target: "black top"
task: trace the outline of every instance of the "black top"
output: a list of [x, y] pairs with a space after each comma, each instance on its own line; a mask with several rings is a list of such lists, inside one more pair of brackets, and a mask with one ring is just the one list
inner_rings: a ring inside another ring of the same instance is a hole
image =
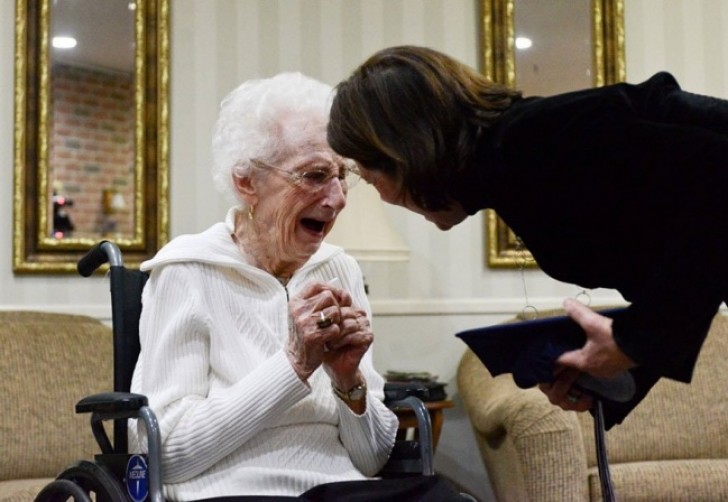
[[622, 420], [661, 376], [689, 382], [697, 356], [712, 319], [722, 301], [728, 298], [728, 101], [683, 92], [671, 74], [659, 73], [640, 85], [620, 84], [541, 98], [526, 98], [515, 103], [494, 128], [484, 133], [474, 160], [457, 196], [470, 215], [484, 208], [493, 208], [526, 244], [542, 269], [553, 278], [589, 288], [616, 288], [631, 304], [626, 315], [613, 323], [616, 344], [641, 367], [632, 371], [639, 386], [635, 400], [626, 404], [604, 403], [607, 426]]

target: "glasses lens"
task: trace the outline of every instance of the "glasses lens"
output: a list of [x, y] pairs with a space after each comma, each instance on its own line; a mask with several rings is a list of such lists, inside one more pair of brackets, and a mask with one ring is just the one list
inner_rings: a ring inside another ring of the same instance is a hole
[[334, 178], [338, 178], [344, 190], [355, 186], [361, 179], [357, 168], [353, 163], [332, 168], [327, 167], [313, 168], [296, 173], [265, 163], [257, 159], [251, 159], [255, 167], [271, 169], [286, 175], [292, 181], [303, 188], [308, 190], [315, 191], [322, 190]]
[[306, 188], [314, 190], [318, 190], [324, 187], [333, 176], [330, 170], [324, 169], [313, 169], [315, 170], [305, 171], [300, 173], [299, 176], [300, 183]]
[[359, 182], [361, 178], [358, 169], [355, 167], [346, 167], [346, 171], [345, 180], [348, 188], [354, 187]]
[[360, 179], [358, 171], [345, 167], [331, 169], [317, 169], [301, 172], [299, 175], [299, 181], [301, 185], [310, 190], [320, 190], [327, 186], [332, 179], [337, 178], [345, 190], [355, 185]]

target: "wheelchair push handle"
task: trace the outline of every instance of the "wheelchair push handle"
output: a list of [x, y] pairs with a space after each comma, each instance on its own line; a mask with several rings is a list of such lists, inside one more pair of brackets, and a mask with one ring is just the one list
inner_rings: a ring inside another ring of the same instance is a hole
[[123, 259], [120, 251], [117, 245], [109, 241], [104, 240], [93, 246], [77, 263], [77, 270], [81, 276], [88, 277], [101, 266], [108, 262], [112, 267], [119, 266], [123, 266]]

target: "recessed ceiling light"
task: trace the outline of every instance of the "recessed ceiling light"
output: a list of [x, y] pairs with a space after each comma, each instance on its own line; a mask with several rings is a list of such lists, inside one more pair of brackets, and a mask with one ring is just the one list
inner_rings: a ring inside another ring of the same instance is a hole
[[515, 40], [515, 47], [518, 49], [526, 49], [531, 47], [532, 45], [532, 41], [530, 38], [524, 37], [517, 37]]
[[67, 36], [55, 36], [52, 40], [52, 45], [54, 48], [65, 49], [73, 48], [78, 44], [75, 38]]

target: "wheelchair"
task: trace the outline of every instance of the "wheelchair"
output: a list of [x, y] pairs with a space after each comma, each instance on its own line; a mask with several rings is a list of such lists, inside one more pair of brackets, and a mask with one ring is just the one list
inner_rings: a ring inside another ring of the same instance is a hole
[[[161, 463], [161, 441], [158, 423], [153, 411], [149, 408], [146, 396], [129, 392], [134, 368], [140, 351], [139, 322], [142, 308], [141, 295], [148, 276], [145, 272], [126, 268], [119, 247], [111, 241], [101, 241], [79, 260], [77, 269], [84, 278], [90, 276], [100, 267], [108, 262], [109, 268], [112, 315], [113, 347], [113, 391], [85, 397], [75, 405], [75, 413], [89, 413], [92, 432], [101, 452], [92, 460], [80, 460], [67, 467], [36, 496], [36, 502], [51, 502], [73, 500], [77, 502], [140, 502], [144, 501], [163, 502]], [[379, 475], [385, 478], [419, 475], [434, 476], [432, 438], [430, 416], [422, 400], [411, 392], [393, 394], [385, 403], [392, 409], [410, 408], [414, 411], [418, 425], [418, 434], [415, 440], [397, 440], [388, 462]], [[140, 420], [146, 429], [148, 438], [148, 453], [136, 454], [128, 452], [127, 431], [127, 420], [132, 418]], [[113, 443], [107, 433], [105, 422], [113, 426]], [[412, 389], [413, 393], [423, 392], [427, 389]]]

